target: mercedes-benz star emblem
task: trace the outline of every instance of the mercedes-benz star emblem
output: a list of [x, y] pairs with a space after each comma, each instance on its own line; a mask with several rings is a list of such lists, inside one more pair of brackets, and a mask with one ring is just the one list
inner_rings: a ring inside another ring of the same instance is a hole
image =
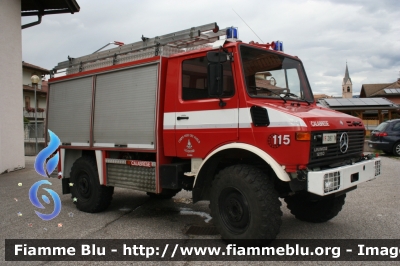
[[349, 138], [347, 133], [345, 132], [341, 134], [340, 141], [340, 149], [341, 153], [346, 153], [347, 149], [348, 151], [349, 142]]

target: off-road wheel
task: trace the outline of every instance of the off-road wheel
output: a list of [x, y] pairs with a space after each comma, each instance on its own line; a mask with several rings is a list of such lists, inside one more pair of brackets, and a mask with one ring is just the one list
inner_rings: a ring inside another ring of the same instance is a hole
[[100, 185], [97, 165], [95, 159], [96, 158], [83, 156], [75, 161], [72, 167], [70, 175], [70, 182], [74, 184], [71, 188], [71, 192], [73, 200], [79, 210], [91, 213], [99, 212], [105, 210], [111, 202], [114, 189], [114, 187]]
[[392, 151], [395, 156], [400, 156], [400, 142], [398, 142], [394, 144], [393, 149]]
[[306, 194], [296, 194], [296, 195], [285, 198], [286, 203], [288, 208], [295, 217], [300, 220], [315, 223], [322, 223], [327, 221], [335, 217], [341, 211], [345, 201], [346, 194], [341, 195], [337, 197], [320, 200], [309, 200]]
[[274, 239], [279, 232], [282, 221], [281, 220], [282, 213], [280, 209], [281, 204], [274, 186], [273, 179], [269, 177], [257, 168], [249, 165], [234, 165], [221, 170], [216, 176], [212, 184], [211, 191], [210, 204], [211, 214], [213, 218], [213, 222], [219, 231], [223, 239], [228, 240], [235, 240], [246, 239], [261, 240]]
[[146, 194], [152, 198], [157, 199], [170, 199], [176, 195], [177, 193], [181, 191], [181, 189], [163, 189], [161, 193], [159, 194], [154, 193], [150, 192], [146, 192], [148, 193]]

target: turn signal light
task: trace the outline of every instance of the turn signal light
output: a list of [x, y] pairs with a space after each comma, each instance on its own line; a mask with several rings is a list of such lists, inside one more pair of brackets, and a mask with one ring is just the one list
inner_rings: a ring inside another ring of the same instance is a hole
[[296, 132], [296, 140], [301, 141], [310, 141], [311, 139], [311, 133], [309, 132]]

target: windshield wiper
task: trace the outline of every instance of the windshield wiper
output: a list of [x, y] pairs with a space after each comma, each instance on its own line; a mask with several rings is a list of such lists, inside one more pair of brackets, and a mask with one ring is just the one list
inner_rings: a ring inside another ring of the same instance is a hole
[[277, 93], [270, 89], [262, 87], [252, 86], [248, 86], [251, 88], [255, 88], [257, 91], [257, 89], [264, 90], [270, 92], [275, 95], [279, 96], [284, 102], [285, 103], [286, 103], [286, 99], [283, 97], [278, 93]]
[[[270, 92], [275, 95], [279, 96], [284, 102], [285, 103], [287, 102], [285, 98], [289, 98], [291, 96], [298, 98], [296, 99], [295, 100], [303, 101], [305, 102], [309, 105], [311, 105], [311, 102], [310, 102], [305, 99], [300, 99], [297, 95], [290, 92], [283, 93], [279, 94], [272, 90], [267, 88], [255, 86], [250, 86], [248, 87], [257, 89], [261, 90], [264, 90]], [[281, 94], [285, 94], [284, 95], [282, 98]]]
[[307, 106], [311, 105], [311, 103], [305, 99], [298, 98], [300, 97], [298, 96], [297, 95], [290, 92], [287, 92], [284, 96], [285, 98], [288, 97], [292, 96], [297, 98], [296, 100], [304, 101], [309, 105]]
[[297, 95], [290, 92], [286, 92], [288, 93], [285, 93], [284, 97], [288, 97], [292, 96], [298, 98], [300, 97], [298, 96]]

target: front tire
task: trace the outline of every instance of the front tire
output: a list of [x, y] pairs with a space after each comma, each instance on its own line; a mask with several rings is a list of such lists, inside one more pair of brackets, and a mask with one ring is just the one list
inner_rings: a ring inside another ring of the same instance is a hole
[[90, 213], [100, 212], [105, 210], [111, 202], [114, 189], [114, 187], [100, 185], [98, 172], [95, 158], [83, 156], [75, 161], [72, 167], [70, 175], [70, 180], [73, 185], [71, 188], [71, 192], [73, 200], [79, 210]]
[[303, 221], [315, 223], [322, 223], [327, 221], [335, 217], [341, 211], [345, 201], [346, 194], [344, 194], [334, 198], [330, 198], [316, 201], [313, 201], [309, 199], [307, 194], [296, 194], [296, 195], [285, 198], [285, 202], [287, 203], [287, 207], [296, 218]]
[[280, 209], [281, 203], [276, 192], [272, 178], [268, 177], [260, 169], [247, 165], [234, 165], [221, 170], [216, 176], [212, 184], [210, 202], [211, 214], [215, 225], [219, 231], [223, 239], [228, 240], [251, 239], [274, 239], [279, 232], [282, 221], [281, 220], [282, 213]]

